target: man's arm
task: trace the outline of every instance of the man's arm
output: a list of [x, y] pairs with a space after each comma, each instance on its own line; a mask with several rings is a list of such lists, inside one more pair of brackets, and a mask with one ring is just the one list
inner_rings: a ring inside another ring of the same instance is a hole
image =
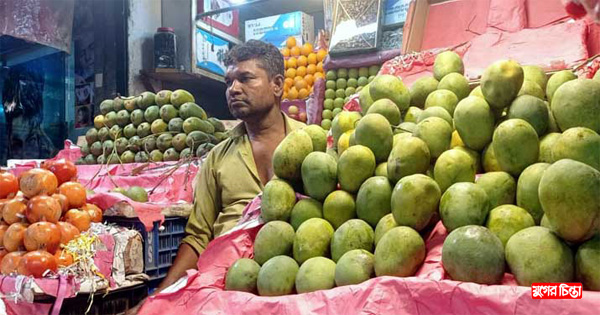
[[175, 260], [169, 270], [165, 278], [156, 289], [157, 293], [174, 283], [183, 276], [186, 275], [186, 270], [192, 269], [196, 269], [199, 256], [193, 248], [188, 244], [182, 243], [179, 248]]
[[186, 235], [179, 248], [176, 257], [165, 278], [157, 288], [155, 292], [157, 293], [169, 286], [186, 274], [186, 270], [197, 268], [197, 263], [199, 256], [213, 237], [213, 226], [221, 207], [220, 194], [217, 185], [216, 177], [214, 173], [215, 168], [212, 151], [202, 165], [201, 170], [198, 175], [194, 196], [194, 208], [189, 218], [185, 229]]

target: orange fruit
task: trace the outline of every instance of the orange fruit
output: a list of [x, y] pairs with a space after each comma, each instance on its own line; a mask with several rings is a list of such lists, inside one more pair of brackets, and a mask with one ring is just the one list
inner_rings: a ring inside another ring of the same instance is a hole
[[282, 94], [282, 99], [287, 99], [288, 98], [287, 91], [284, 91], [283, 96]]
[[293, 57], [291, 57], [287, 60], [287, 64], [288, 68], [297, 68], [297, 58]]
[[307, 82], [303, 79], [295, 82], [295, 85], [294, 85], [297, 90], [300, 91], [303, 89], [306, 89], [308, 86]]
[[308, 43], [305, 43], [301, 48], [301, 54], [305, 56], [307, 56], [311, 53], [313, 52], [313, 48], [312, 44]]
[[287, 61], [288, 60], [284, 59], [284, 69], [287, 69]]
[[322, 62], [325, 58], [327, 55], [327, 51], [323, 49], [322, 49], [317, 52], [317, 60], [318, 62]]
[[66, 196], [69, 204], [69, 208], [77, 208], [81, 207], [86, 204], [86, 191], [85, 187], [81, 184], [76, 182], [66, 182], [59, 187], [59, 193]]
[[305, 79], [301, 76], [296, 76], [294, 79], [294, 83], [293, 85], [298, 81]]
[[307, 69], [307, 74], [313, 74], [317, 72], [317, 66], [313, 64], [309, 64], [311, 65], [308, 65], [306, 71]]
[[315, 80], [318, 79], [323, 79], [325, 78], [325, 74], [324, 76], [323, 72], [317, 72], [314, 74], [314, 78]]
[[290, 55], [290, 49], [286, 47], [286, 48], [281, 49], [281, 52], [284, 57], [289, 57]]
[[314, 76], [312, 74], [308, 74], [304, 77], [304, 81], [310, 86], [312, 86], [314, 82]]
[[317, 64], [317, 55], [314, 53], [310, 53], [307, 58], [308, 59], [308, 63], [311, 64]]
[[296, 46], [297, 45], [296, 40], [296, 38], [292, 36], [291, 36], [286, 40], [286, 44], [287, 48], [291, 48], [290, 49]]
[[294, 80], [292, 78], [286, 77], [284, 81], [284, 86], [289, 88], [290, 87], [294, 84]]
[[290, 50], [291, 56], [299, 56], [301, 51], [299, 47], [292, 47]]
[[299, 66], [296, 70], [296, 74], [297, 76], [301, 76], [303, 77], [307, 74], [307, 70], [306, 67], [302, 66]]
[[294, 87], [292, 87], [289, 91], [287, 95], [288, 97], [288, 99], [293, 100], [298, 98], [298, 90]]
[[323, 62], [319, 62], [316, 66], [317, 68], [317, 72], [324, 72], [323, 66]]
[[285, 77], [288, 78], [293, 78], [295, 77], [297, 72], [295, 68], [289, 68], [286, 70]]
[[304, 88], [302, 89], [300, 89], [298, 93], [298, 99], [306, 99], [308, 97], [309, 93], [308, 89]]
[[305, 56], [299, 56], [297, 62], [298, 66], [307, 66], [308, 62], [307, 57]]

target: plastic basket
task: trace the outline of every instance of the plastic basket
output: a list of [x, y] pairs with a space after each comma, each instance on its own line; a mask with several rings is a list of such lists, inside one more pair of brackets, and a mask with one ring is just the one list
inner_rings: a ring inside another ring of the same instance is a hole
[[152, 231], [146, 231], [143, 223], [136, 218], [114, 217], [104, 217], [105, 221], [111, 223], [124, 227], [137, 230], [142, 236], [143, 241], [144, 263], [144, 273], [148, 275], [151, 281], [164, 278], [166, 275], [177, 253], [180, 242], [185, 234], [185, 226], [187, 222], [187, 218], [181, 217], [166, 217], [161, 227], [159, 221], [154, 221]]

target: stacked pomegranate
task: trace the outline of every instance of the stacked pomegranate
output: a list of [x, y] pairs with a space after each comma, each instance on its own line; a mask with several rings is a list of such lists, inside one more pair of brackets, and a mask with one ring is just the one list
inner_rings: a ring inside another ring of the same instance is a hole
[[61, 249], [61, 244], [66, 244], [84, 231], [88, 230], [92, 222], [102, 222], [102, 210], [95, 205], [86, 203], [86, 188], [76, 181], [77, 169], [73, 163], [64, 159], [43, 163], [42, 167], [29, 170], [16, 177], [10, 173], [0, 171], [0, 249], [0, 272], [5, 275], [14, 273], [41, 278], [48, 270], [56, 272], [58, 267], [67, 266], [73, 264], [73, 257]]

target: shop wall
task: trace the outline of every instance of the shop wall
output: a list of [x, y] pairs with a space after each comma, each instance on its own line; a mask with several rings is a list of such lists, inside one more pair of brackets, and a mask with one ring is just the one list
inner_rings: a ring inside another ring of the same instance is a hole
[[128, 91], [129, 95], [136, 95], [146, 90], [140, 77], [140, 69], [153, 69], [153, 36], [157, 28], [162, 26], [162, 0], [129, 0], [129, 17], [127, 22], [128, 36], [128, 78], [129, 76]]
[[119, 93], [124, 93], [128, 83], [118, 84], [126, 80], [125, 69], [118, 63], [123, 60], [124, 49], [122, 43], [126, 41], [123, 25], [126, 21], [126, 13], [124, 9], [124, 0], [108, 1], [80, 0], [76, 2], [73, 27], [73, 49], [70, 62], [70, 70], [73, 74], [72, 82], [73, 98], [66, 108], [66, 119], [69, 125], [69, 139], [76, 141], [78, 136], [83, 135], [93, 124], [93, 117], [99, 113], [99, 105], [102, 100], [115, 97]]
[[192, 33], [193, 27], [192, 22], [195, 18], [192, 14], [192, 0], [170, 0], [166, 1], [162, 1], [162, 26], [173, 28], [177, 36], [176, 43], [178, 64], [187, 72], [191, 72], [192, 58], [191, 60], [192, 42]]

